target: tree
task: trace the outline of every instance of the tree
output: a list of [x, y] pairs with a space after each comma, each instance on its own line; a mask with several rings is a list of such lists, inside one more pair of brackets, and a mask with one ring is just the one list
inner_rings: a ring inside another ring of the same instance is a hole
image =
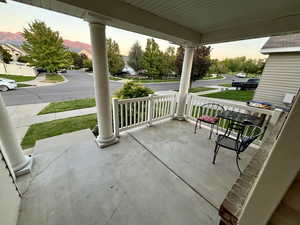
[[159, 47], [157, 43], [156, 43], [154, 39], [147, 39], [147, 43], [145, 51], [142, 58], [141, 63], [142, 67], [147, 71], [147, 74], [153, 78], [158, 78], [162, 75], [160, 65], [161, 67], [162, 59], [162, 53], [159, 49]]
[[141, 63], [143, 55], [143, 51], [139, 43], [140, 42], [136, 42], [131, 48], [129, 52], [128, 58], [128, 62], [129, 66], [130, 66], [136, 71], [143, 69]]
[[[211, 64], [210, 55], [211, 47], [202, 46], [198, 46], [200, 47], [195, 48], [194, 52], [192, 68], [191, 74], [190, 85], [191, 87], [192, 82], [196, 80], [200, 79], [206, 75], [208, 71]], [[184, 48], [180, 46], [177, 50], [177, 54], [175, 63], [176, 67], [176, 71], [180, 74], [181, 74], [182, 67], [184, 55]]]
[[5, 49], [1, 46], [0, 47], [0, 61], [1, 59], [4, 63], [9, 64], [10, 61], [12, 61], [12, 55]]
[[81, 56], [83, 55], [81, 53], [81, 55], [75, 52], [70, 52], [70, 54], [72, 58], [72, 64], [76, 67], [74, 68], [78, 69], [83, 67], [83, 62], [85, 58]]
[[28, 56], [20, 56], [17, 61], [23, 63], [29, 63], [29, 59]]
[[68, 67], [72, 64], [72, 59], [68, 50], [64, 47], [62, 38], [57, 31], [52, 31], [50, 27], [47, 27], [45, 23], [40, 21], [35, 20], [31, 24], [27, 25], [30, 27], [24, 29], [23, 34], [25, 40], [22, 46], [23, 50], [27, 53], [30, 65], [44, 69], [48, 72], [55, 72], [60, 69]]
[[113, 74], [120, 73], [124, 67], [125, 65], [125, 64], [121, 55], [120, 54], [119, 46], [116, 42], [111, 39], [107, 39], [106, 42], [107, 52], [108, 64], [110, 73]]
[[228, 69], [223, 62], [216, 59], [212, 60], [211, 61], [211, 65], [209, 69], [209, 73], [212, 74], [218, 74], [218, 75], [227, 73], [228, 71]]
[[166, 51], [163, 53], [163, 57], [161, 67], [160, 69], [162, 74], [164, 75], [168, 75], [169, 74], [174, 73], [175, 69], [175, 62], [176, 58], [175, 49], [174, 47], [168, 47]]

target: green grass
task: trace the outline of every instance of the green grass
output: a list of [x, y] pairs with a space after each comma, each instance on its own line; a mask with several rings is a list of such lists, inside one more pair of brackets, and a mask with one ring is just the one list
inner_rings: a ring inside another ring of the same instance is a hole
[[33, 85], [24, 84], [20, 83], [19, 83], [18, 82], [17, 87], [29, 87]]
[[39, 115], [51, 113], [55, 113], [60, 112], [73, 110], [78, 109], [93, 107], [96, 105], [95, 100], [94, 98], [88, 98], [86, 99], [80, 99], [67, 101], [59, 102], [55, 102], [51, 103], [47, 106], [41, 111], [37, 114]]
[[64, 81], [64, 79], [61, 75], [57, 74], [46, 74], [46, 77], [44, 81], [42, 82], [51, 83], [56, 83]]
[[109, 79], [112, 80], [116, 81], [117, 80], [122, 80], [122, 78], [111, 76], [109, 76]]
[[254, 91], [252, 90], [226, 90], [226, 91], [214, 93], [203, 95], [201, 96], [207, 97], [223, 99], [231, 100], [240, 101], [244, 102], [252, 100], [254, 93]]
[[153, 83], [168, 82], [178, 82], [181, 80], [179, 79], [147, 79], [131, 78], [126, 78], [126, 79], [141, 83]]
[[217, 88], [203, 87], [193, 87], [195, 88], [190, 88], [189, 91], [191, 93], [204, 92], [205, 91], [214, 90]]
[[231, 82], [230, 84], [218, 84], [218, 86], [228, 87], [232, 87], [232, 86]]
[[17, 82], [23, 82], [33, 80], [37, 77], [31, 76], [22, 76], [12, 75], [8, 75], [0, 74], [0, 78], [4, 78], [14, 80]]
[[215, 77], [210, 76], [206, 76], [201, 79], [202, 80], [212, 80], [217, 79], [221, 79], [224, 77], [221, 75], [219, 75]]
[[37, 140], [43, 139], [55, 136], [80, 130], [90, 128], [90, 129], [94, 128], [97, 122], [96, 115], [97, 114], [90, 114], [88, 115], [74, 117], [63, 119], [55, 120], [31, 125], [28, 130], [23, 139], [21, 145], [23, 149], [30, 148], [34, 146]]

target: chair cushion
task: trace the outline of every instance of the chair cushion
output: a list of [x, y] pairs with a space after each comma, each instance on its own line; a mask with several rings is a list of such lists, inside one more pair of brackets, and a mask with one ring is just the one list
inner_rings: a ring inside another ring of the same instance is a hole
[[217, 117], [207, 116], [205, 115], [198, 118], [198, 119], [205, 122], [213, 124], [217, 123], [219, 119]]

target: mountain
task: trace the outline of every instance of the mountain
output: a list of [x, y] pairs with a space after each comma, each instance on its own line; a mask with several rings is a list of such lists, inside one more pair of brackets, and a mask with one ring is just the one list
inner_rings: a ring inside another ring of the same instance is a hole
[[[0, 43], [9, 43], [14, 45], [19, 46], [23, 43], [24, 39], [21, 32], [14, 33], [8, 32], [1, 32], [0, 30]], [[91, 52], [91, 47], [89, 44], [77, 41], [65, 40], [64, 41], [64, 45], [70, 49], [70, 50], [75, 52], [79, 52], [82, 50], [87, 50], [85, 51]]]

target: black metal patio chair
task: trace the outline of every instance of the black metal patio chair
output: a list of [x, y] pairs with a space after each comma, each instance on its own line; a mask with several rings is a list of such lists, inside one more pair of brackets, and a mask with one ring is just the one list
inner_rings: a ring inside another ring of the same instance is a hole
[[217, 125], [217, 135], [218, 133], [219, 123], [219, 119], [217, 116], [219, 113], [225, 110], [223, 106], [219, 104], [213, 103], [207, 103], [200, 106], [200, 117], [197, 118], [194, 131], [195, 135], [196, 133], [199, 122], [199, 127], [201, 130], [201, 122], [203, 122], [211, 125], [209, 139], [211, 139], [212, 133], [215, 125]]
[[244, 130], [242, 134], [238, 134], [237, 137], [233, 137], [229, 135], [218, 135], [217, 139], [216, 140], [216, 145], [214, 151], [213, 163], [214, 165], [216, 161], [216, 157], [219, 151], [220, 147], [222, 147], [236, 152], [236, 162], [239, 172], [242, 173], [239, 165], [240, 155], [240, 154], [246, 150], [251, 143], [252, 143], [263, 134], [264, 130], [260, 127], [252, 125], [248, 125]]

